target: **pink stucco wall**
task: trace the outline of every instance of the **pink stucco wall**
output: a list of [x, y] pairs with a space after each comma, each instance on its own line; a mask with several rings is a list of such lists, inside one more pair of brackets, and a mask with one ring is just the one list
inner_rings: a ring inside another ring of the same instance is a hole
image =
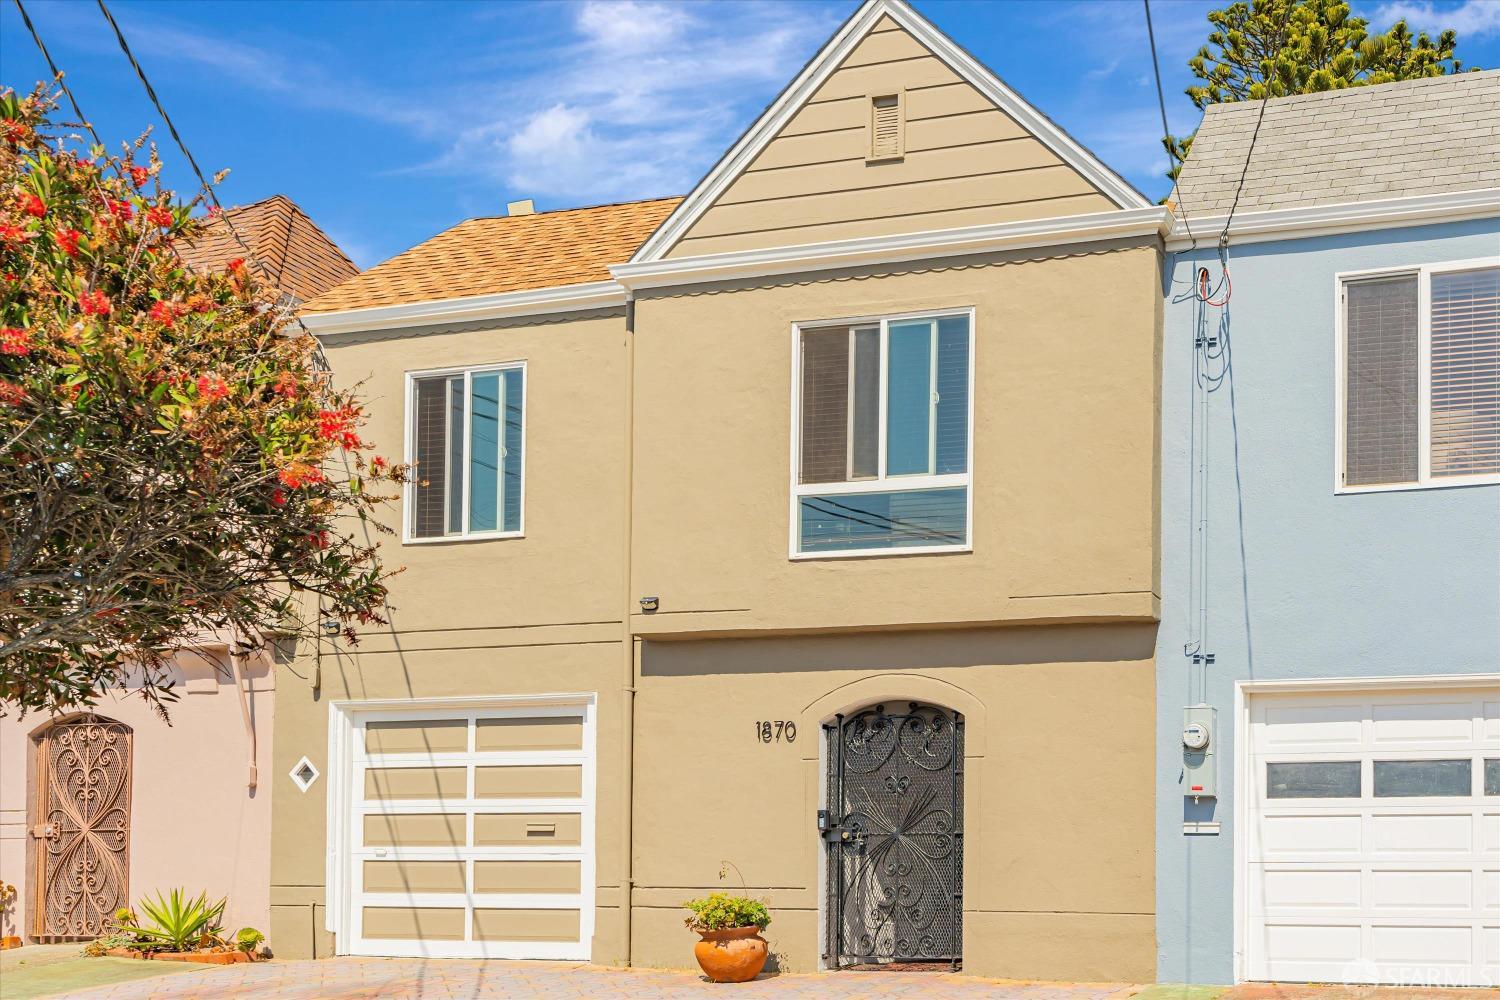
[[[170, 724], [162, 720], [141, 696], [129, 687], [101, 698], [94, 713], [127, 724], [133, 731], [133, 769], [129, 888], [132, 905], [144, 895], [178, 886], [229, 898], [224, 923], [231, 931], [246, 925], [268, 930], [271, 814], [271, 746], [274, 672], [265, 656], [245, 657], [243, 666], [256, 738], [258, 788], [248, 788], [249, 745], [234, 682], [202, 657], [180, 656], [174, 669], [179, 700], [169, 706]], [[26, 885], [32, 874], [26, 867], [27, 807], [30, 784], [28, 749], [29, 735], [48, 724], [49, 718], [32, 713], [19, 720], [11, 708], [0, 721], [0, 878], [17, 886], [17, 898], [4, 915], [5, 934], [31, 934]], [[221, 649], [218, 662], [227, 665]]]

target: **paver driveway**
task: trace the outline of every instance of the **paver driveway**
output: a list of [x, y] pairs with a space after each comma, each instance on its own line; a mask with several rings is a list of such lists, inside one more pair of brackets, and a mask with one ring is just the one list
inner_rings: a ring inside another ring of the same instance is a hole
[[376, 998], [547, 1000], [683, 1000], [713, 997], [722, 1000], [853, 1000], [873, 997], [918, 1000], [1211, 1000], [1291, 1000], [1310, 997], [1319, 1000], [1407, 1000], [1418, 996], [1452, 998], [1478, 996], [1494, 1000], [1497, 992], [1467, 990], [1422, 992], [1335, 988], [1244, 987], [1228, 990], [1200, 987], [1143, 986], [1124, 984], [1029, 983], [978, 980], [930, 972], [776, 976], [741, 985], [714, 985], [689, 972], [613, 969], [564, 963], [342, 958], [313, 961], [292, 961], [209, 969], [147, 981], [119, 984], [68, 994], [90, 1000], [168, 1000], [261, 997], [294, 1000], [368, 1000]]

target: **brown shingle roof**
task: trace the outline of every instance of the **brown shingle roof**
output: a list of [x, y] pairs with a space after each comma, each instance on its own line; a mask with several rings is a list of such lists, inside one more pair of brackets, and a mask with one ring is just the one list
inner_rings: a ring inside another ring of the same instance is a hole
[[[225, 210], [224, 215], [269, 273], [269, 280], [280, 291], [305, 302], [359, 273], [359, 269], [298, 205], [282, 194], [261, 201]], [[230, 259], [250, 257], [222, 219], [208, 223], [201, 238], [182, 248], [182, 256], [196, 269], [221, 270]]]
[[515, 216], [470, 218], [305, 304], [304, 313], [319, 313], [466, 297], [609, 280], [608, 264], [624, 263], [682, 200], [675, 197]]

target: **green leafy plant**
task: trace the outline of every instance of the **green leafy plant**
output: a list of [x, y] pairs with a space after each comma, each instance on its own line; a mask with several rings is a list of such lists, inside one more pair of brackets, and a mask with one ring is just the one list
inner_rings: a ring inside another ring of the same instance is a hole
[[133, 936], [138, 946], [151, 950], [188, 951], [215, 942], [226, 903], [225, 898], [211, 904], [205, 892], [194, 898], [187, 898], [185, 889], [177, 888], [164, 895], [160, 894], [154, 899], [142, 899], [137, 906], [147, 919], [147, 924], [121, 924], [118, 929], [122, 933]]
[[749, 927], [753, 926], [763, 931], [771, 921], [768, 910], [763, 902], [745, 897], [716, 892], [701, 898], [687, 901], [684, 905], [692, 914], [685, 922], [690, 929], [697, 931], [715, 931]]
[[109, 951], [116, 949], [131, 948], [140, 948], [140, 943], [133, 935], [116, 932], [90, 941], [84, 946], [82, 953], [88, 957], [101, 957], [107, 955]]
[[235, 935], [235, 944], [238, 950], [252, 955], [259, 945], [265, 941], [265, 935], [253, 927], [243, 927]]

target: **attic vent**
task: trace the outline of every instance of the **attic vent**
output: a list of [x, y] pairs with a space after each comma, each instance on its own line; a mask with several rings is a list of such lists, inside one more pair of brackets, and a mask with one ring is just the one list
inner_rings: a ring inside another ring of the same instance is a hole
[[901, 158], [904, 154], [904, 112], [902, 94], [871, 96], [870, 121], [870, 146], [868, 160], [875, 161]]

